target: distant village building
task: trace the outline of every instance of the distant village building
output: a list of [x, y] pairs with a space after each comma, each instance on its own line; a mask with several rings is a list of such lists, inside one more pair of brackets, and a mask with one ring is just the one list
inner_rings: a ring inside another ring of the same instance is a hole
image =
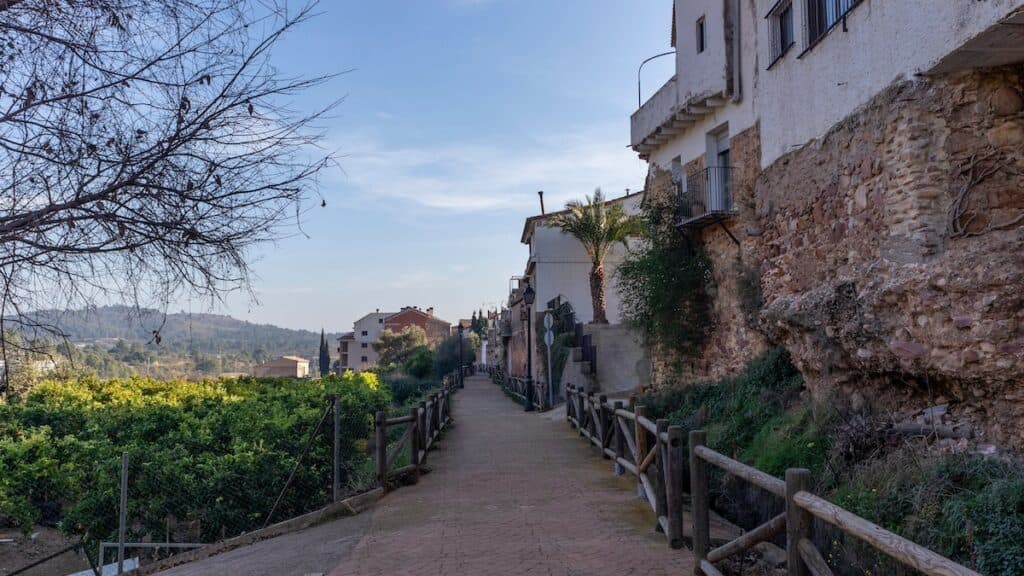
[[382, 312], [378, 309], [374, 312], [364, 316], [353, 324], [353, 331], [344, 334], [338, 338], [338, 350], [339, 358], [336, 364], [337, 371], [342, 372], [349, 370], [360, 371], [375, 367], [378, 362], [378, 355], [373, 348], [373, 343], [377, 341], [381, 332], [387, 330], [397, 333], [410, 326], [418, 326], [426, 332], [429, 345], [433, 347], [442, 341], [449, 333], [451, 324], [434, 316], [432, 307], [425, 310], [410, 306], [404, 307], [399, 312]]
[[392, 315], [385, 320], [385, 329], [398, 333], [411, 326], [417, 326], [423, 329], [426, 333], [429, 346], [434, 347], [441, 343], [450, 333], [451, 324], [448, 322], [434, 316], [434, 308], [430, 307], [425, 310], [413, 306], [402, 308], [400, 312]]
[[258, 377], [277, 377], [300, 378], [308, 378], [310, 374], [310, 361], [304, 358], [295, 356], [283, 356], [256, 367], [253, 374]]

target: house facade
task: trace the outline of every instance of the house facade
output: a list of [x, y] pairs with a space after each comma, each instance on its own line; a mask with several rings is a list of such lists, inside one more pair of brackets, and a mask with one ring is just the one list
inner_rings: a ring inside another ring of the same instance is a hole
[[338, 371], [343, 372], [348, 370], [357, 371], [362, 371], [377, 365], [378, 356], [371, 344], [378, 339], [379, 334], [385, 329], [385, 320], [396, 313], [390, 312], [381, 312], [378, 308], [375, 312], [367, 314], [353, 323], [353, 331], [342, 335], [339, 339], [338, 354], [339, 352]]
[[[733, 374], [770, 343], [785, 346], [803, 373], [813, 395], [837, 395], [856, 405], [869, 399], [895, 407], [925, 402], [919, 383], [927, 380], [930, 392], [958, 406], [963, 416], [986, 414], [985, 425], [994, 437], [1024, 447], [1024, 323], [1022, 319], [1024, 266], [1024, 0], [937, 2], [926, 0], [676, 0], [672, 42], [676, 49], [676, 74], [631, 116], [631, 145], [649, 164], [646, 193], [678, 204], [678, 230], [704, 249], [713, 262], [715, 328], [703, 354], [691, 362], [691, 377], [698, 379]], [[758, 299], [754, 311], [740, 294], [751, 294], [751, 282]]]
[[[575, 237], [550, 224], [552, 217], [566, 212], [562, 211], [533, 216], [526, 219], [520, 241], [528, 247], [529, 253], [523, 281], [531, 284], [536, 292], [536, 299], [533, 306], [535, 313], [545, 310], [549, 302], [560, 296], [572, 305], [579, 322], [590, 323], [594, 316], [589, 277], [592, 266], [591, 260], [583, 246]], [[608, 252], [604, 261], [605, 281], [606, 313], [609, 323], [616, 324], [621, 323], [621, 308], [616, 271], [628, 252], [622, 244], [615, 244]], [[644, 193], [638, 192], [607, 200], [609, 204], [621, 205], [627, 214], [638, 215]]]
[[338, 340], [338, 352], [339, 358], [336, 367], [340, 373], [348, 370], [361, 371], [377, 366], [379, 356], [372, 347], [383, 331], [388, 330], [397, 333], [411, 326], [418, 326], [426, 332], [429, 345], [435, 346], [450, 334], [450, 324], [442, 319], [435, 317], [433, 308], [422, 309], [412, 306], [402, 308], [397, 312], [381, 312], [379, 309], [362, 317], [353, 324], [353, 331], [343, 334]]
[[254, 376], [262, 377], [308, 378], [310, 374], [309, 366], [310, 361], [304, 358], [295, 356], [283, 356], [256, 367], [254, 371]]
[[425, 330], [429, 347], [435, 347], [451, 334], [451, 324], [439, 318], [434, 315], [434, 308], [430, 307], [424, 310], [414, 306], [403, 307], [399, 312], [388, 316], [384, 323], [384, 328], [393, 332], [398, 333], [411, 326], [416, 326]]
[[[527, 346], [534, 346], [533, 379], [542, 377], [543, 369], [536, 353], [539, 345], [536, 333], [537, 323], [542, 321], [544, 311], [555, 301], [568, 302], [574, 310], [576, 321], [585, 324], [592, 322], [594, 317], [593, 303], [590, 290], [590, 274], [592, 262], [584, 247], [575, 237], [550, 224], [553, 217], [566, 211], [538, 214], [526, 219], [520, 241], [528, 246], [529, 252], [524, 275], [511, 280], [508, 309], [503, 313], [499, 330], [501, 334], [503, 362], [512, 376], [526, 377], [528, 370]], [[627, 247], [617, 243], [609, 249], [604, 261], [605, 277], [605, 312], [610, 325], [622, 322], [622, 309], [616, 271], [626, 257]], [[607, 199], [607, 203], [621, 206], [628, 215], [639, 215], [644, 196], [642, 191], [615, 198]], [[527, 305], [521, 296], [528, 285], [535, 291], [535, 299], [532, 305]], [[532, 330], [528, 331], [527, 315], [532, 315]]]

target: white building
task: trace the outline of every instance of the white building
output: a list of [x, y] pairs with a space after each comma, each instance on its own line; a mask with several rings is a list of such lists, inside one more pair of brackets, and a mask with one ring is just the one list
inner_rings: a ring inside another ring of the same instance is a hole
[[[524, 274], [536, 292], [534, 308], [537, 312], [545, 310], [549, 302], [559, 297], [572, 305], [578, 322], [588, 323], [593, 320], [594, 314], [589, 280], [592, 262], [584, 247], [576, 238], [557, 227], [549, 226], [550, 218], [563, 211], [533, 216], [526, 220], [520, 241], [529, 247], [529, 256]], [[621, 322], [621, 307], [616, 270], [625, 258], [626, 248], [621, 244], [617, 244], [609, 250], [604, 261], [606, 312], [609, 323], [616, 324]], [[610, 199], [608, 203], [621, 204], [627, 214], [638, 215], [643, 196], [641, 192]]]
[[384, 329], [386, 319], [396, 313], [392, 312], [383, 312], [377, 311], [367, 314], [353, 323], [353, 331], [345, 334], [339, 338], [338, 350], [339, 354], [338, 369], [340, 373], [347, 370], [360, 371], [377, 365], [378, 356], [372, 345]]

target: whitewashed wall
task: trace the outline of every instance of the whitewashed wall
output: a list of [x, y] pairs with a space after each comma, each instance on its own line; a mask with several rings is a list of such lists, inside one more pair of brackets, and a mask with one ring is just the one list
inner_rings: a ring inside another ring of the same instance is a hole
[[[652, 153], [649, 162], [666, 170], [678, 156], [684, 164], [706, 153], [706, 134], [728, 122], [730, 137], [755, 125], [757, 118], [759, 40], [755, 32], [759, 23], [753, 0], [740, 0], [741, 32], [740, 59], [742, 99], [738, 102], [731, 102], [706, 116]], [[721, 89], [725, 87], [725, 56], [723, 10], [723, 0], [676, 0], [677, 18], [677, 90], [681, 99], [687, 94], [701, 93], [717, 74], [710, 67], [717, 66], [721, 75]], [[706, 59], [695, 58], [694, 23], [699, 14], [718, 13], [715, 23], [719, 32], [709, 33], [709, 45], [705, 53]], [[719, 53], [718, 57], [711, 57], [712, 52]]]
[[[801, 57], [807, 45], [805, 38], [805, 1], [794, 0], [794, 25], [798, 44], [770, 70], [762, 70], [758, 87], [762, 138], [762, 166], [767, 167], [789, 151], [819, 137], [892, 83], [931, 69], [945, 56], [1024, 4], [1024, 0], [865, 0], [848, 14], [846, 33], [840, 24]], [[769, 23], [764, 17], [777, 0], [757, 0], [759, 39], [769, 38]], [[762, 69], [770, 62], [770, 45], [765, 39], [759, 48]]]
[[[533, 286], [537, 294], [534, 306], [536, 311], [543, 311], [550, 300], [562, 295], [570, 302], [577, 316], [577, 321], [587, 323], [593, 321], [593, 309], [589, 283], [591, 260], [580, 242], [560, 229], [539, 225], [534, 230], [531, 240], [531, 256], [535, 266]], [[610, 251], [605, 260], [606, 282], [605, 286], [606, 304], [606, 314], [610, 323], [621, 323], [621, 302], [616, 275], [617, 268], [625, 258], [626, 248], [619, 244]], [[637, 194], [623, 201], [624, 209], [630, 214], [639, 214], [642, 195]]]

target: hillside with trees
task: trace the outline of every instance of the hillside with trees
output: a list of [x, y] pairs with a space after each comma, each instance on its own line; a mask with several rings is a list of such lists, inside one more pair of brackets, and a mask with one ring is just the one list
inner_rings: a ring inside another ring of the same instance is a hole
[[[52, 326], [72, 344], [70, 358], [76, 366], [94, 370], [102, 377], [118, 377], [135, 373], [160, 377], [179, 377], [213, 375], [225, 372], [249, 372], [252, 366], [282, 355], [296, 355], [311, 359], [311, 368], [316, 368], [322, 336], [314, 331], [289, 329], [267, 324], [257, 324], [218, 314], [181, 312], [164, 314], [154, 309], [137, 309], [126, 306], [106, 306], [87, 310], [53, 310], [36, 313], [33, 319], [38, 324]], [[337, 334], [325, 333], [323, 337], [329, 351]], [[68, 357], [67, 349], [62, 346], [50, 347], [58, 356]]]

